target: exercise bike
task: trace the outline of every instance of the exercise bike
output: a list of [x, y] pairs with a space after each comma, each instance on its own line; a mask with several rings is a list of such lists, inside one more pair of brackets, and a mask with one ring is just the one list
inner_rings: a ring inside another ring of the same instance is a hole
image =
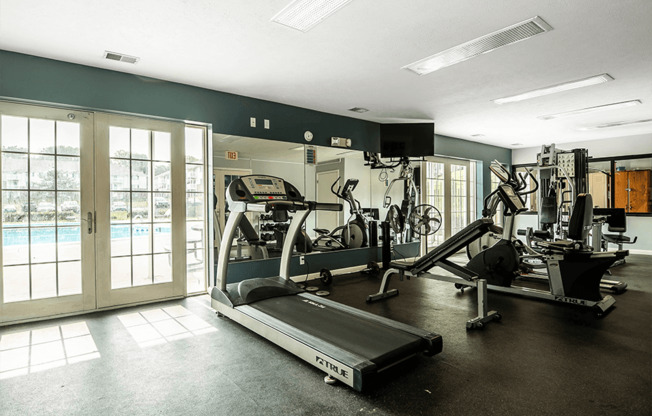
[[348, 179], [343, 187], [338, 186], [337, 191], [335, 187], [339, 182], [340, 178], [338, 177], [331, 186], [331, 192], [341, 199], [348, 203], [350, 215], [345, 225], [339, 226], [331, 231], [321, 228], [313, 229], [319, 235], [312, 243], [312, 249], [325, 251], [330, 250], [366, 247], [368, 243], [367, 229], [368, 229], [359, 201], [354, 198], [353, 193], [359, 182], [359, 179]]

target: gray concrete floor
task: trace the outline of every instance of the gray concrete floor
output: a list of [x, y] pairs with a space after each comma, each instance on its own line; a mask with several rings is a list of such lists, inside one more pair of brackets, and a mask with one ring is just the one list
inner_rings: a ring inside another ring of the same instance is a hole
[[464, 322], [475, 315], [475, 292], [460, 293], [449, 283], [420, 279], [393, 283], [402, 292], [398, 297], [368, 306], [363, 299], [378, 288], [379, 278], [358, 274], [336, 277], [331, 288], [331, 299], [441, 334], [444, 341], [444, 352], [433, 357], [420, 357], [386, 374], [372, 390], [360, 394], [342, 385], [326, 386], [320, 371], [233, 322], [216, 316], [210, 309], [207, 296], [10, 327], [0, 329], [0, 415], [204, 415], [361, 415], [651, 415], [652, 407], [652, 256], [630, 255], [627, 264], [614, 269], [614, 276], [627, 281], [630, 289], [617, 297], [616, 309], [599, 321], [589, 313], [569, 306], [490, 292], [490, 308], [500, 310], [504, 319], [479, 331], [466, 332]]

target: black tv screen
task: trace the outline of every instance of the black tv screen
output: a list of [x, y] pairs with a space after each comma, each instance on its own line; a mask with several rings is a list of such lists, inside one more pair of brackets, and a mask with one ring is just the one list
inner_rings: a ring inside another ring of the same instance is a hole
[[414, 123], [412, 124], [380, 124], [380, 152], [382, 157], [409, 157], [434, 156], [434, 123]]

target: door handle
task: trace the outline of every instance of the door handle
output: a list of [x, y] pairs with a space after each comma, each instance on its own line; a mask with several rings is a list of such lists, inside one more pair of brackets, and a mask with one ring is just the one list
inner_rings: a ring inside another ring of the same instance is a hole
[[92, 212], [88, 212], [87, 214], [87, 218], [86, 219], [82, 218], [82, 220], [87, 222], [88, 228], [88, 234], [92, 234], [93, 232], [93, 214]]

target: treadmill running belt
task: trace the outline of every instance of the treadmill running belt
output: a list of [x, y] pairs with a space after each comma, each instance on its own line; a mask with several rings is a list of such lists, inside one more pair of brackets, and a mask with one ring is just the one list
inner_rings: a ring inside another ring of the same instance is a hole
[[421, 351], [421, 338], [415, 335], [371, 321], [325, 305], [317, 305], [300, 296], [286, 296], [268, 299], [248, 305], [295, 328], [331, 343], [341, 348], [364, 357], [382, 367], [386, 361]]

